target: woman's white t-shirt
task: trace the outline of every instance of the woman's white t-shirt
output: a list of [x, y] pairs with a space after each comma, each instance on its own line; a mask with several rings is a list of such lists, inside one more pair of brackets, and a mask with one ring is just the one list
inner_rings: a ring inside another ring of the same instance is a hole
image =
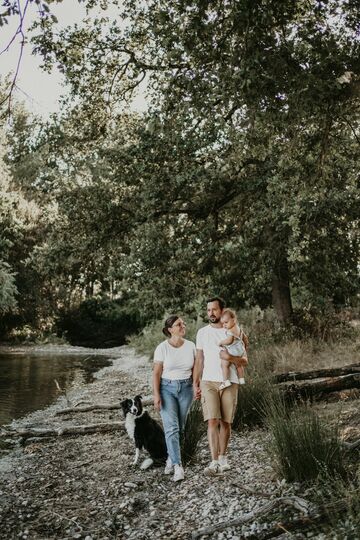
[[163, 370], [161, 378], [175, 380], [189, 379], [192, 375], [192, 371], [194, 363], [196, 351], [194, 343], [188, 340], [185, 340], [181, 347], [174, 347], [166, 340], [158, 345], [154, 353], [154, 362], [161, 363], [163, 364]]

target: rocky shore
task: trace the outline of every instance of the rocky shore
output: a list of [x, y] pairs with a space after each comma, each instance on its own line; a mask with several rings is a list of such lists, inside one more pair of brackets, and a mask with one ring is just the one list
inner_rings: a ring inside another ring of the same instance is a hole
[[[142, 471], [132, 465], [134, 446], [123, 431], [51, 438], [31, 442], [18, 447], [0, 461], [0, 539], [69, 539], [104, 540], [113, 538], [135, 540], [158, 538], [171, 539], [187, 539], [204, 527], [231, 520], [255, 511], [276, 498], [297, 495], [300, 486], [283, 483], [274, 475], [266, 450], [266, 431], [258, 430], [245, 433], [233, 433], [229, 450], [232, 470], [222, 476], [211, 478], [204, 477], [203, 470], [210, 460], [206, 438], [201, 442], [196, 461], [186, 468], [186, 480], [176, 484], [158, 468]], [[151, 363], [147, 357], [139, 356], [128, 346], [113, 349], [95, 350], [67, 347], [69, 353], [103, 354], [112, 358], [112, 365], [97, 372], [94, 382], [68, 393], [51, 406], [12, 424], [17, 427], [56, 427], [122, 420], [119, 410], [103, 410], [56, 416], [57, 411], [70, 405], [105, 403], [115, 403], [139, 393], [149, 397], [151, 393]], [[208, 536], [215, 540], [249, 538], [258, 538], [276, 516], [270, 513], [268, 523], [260, 523], [255, 519], [235, 527], [227, 527]], [[305, 538], [302, 534], [291, 538]], [[155, 416], [153, 409], [149, 407], [150, 413]], [[311, 538], [324, 538], [320, 535]]]

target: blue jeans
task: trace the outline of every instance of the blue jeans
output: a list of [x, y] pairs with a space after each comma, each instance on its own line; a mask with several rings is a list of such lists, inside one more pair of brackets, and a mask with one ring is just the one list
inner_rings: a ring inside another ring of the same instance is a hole
[[180, 435], [184, 428], [187, 414], [193, 399], [192, 379], [178, 380], [161, 379], [160, 389], [161, 403], [161, 408], [160, 412], [164, 427], [166, 443], [169, 457], [173, 465], [177, 464], [181, 466]]

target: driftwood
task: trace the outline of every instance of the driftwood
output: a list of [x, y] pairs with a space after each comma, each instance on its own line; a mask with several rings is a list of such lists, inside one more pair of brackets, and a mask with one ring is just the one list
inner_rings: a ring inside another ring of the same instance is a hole
[[288, 532], [311, 527], [322, 522], [326, 522], [329, 516], [340, 512], [347, 508], [347, 501], [343, 500], [336, 501], [326, 506], [314, 507], [307, 501], [296, 496], [292, 497], [285, 497], [279, 498], [267, 503], [257, 510], [245, 514], [241, 517], [197, 530], [192, 533], [192, 538], [198, 538], [231, 527], [242, 525], [246, 523], [251, 522], [260, 517], [264, 516], [280, 505], [293, 506], [303, 514], [300, 518], [292, 520], [288, 522], [278, 522], [272, 528], [262, 532], [258, 532], [255, 536], [249, 534], [248, 538], [255, 540], [267, 540], [276, 537], [281, 536], [284, 532]]
[[284, 392], [286, 398], [297, 400], [307, 399], [320, 398], [327, 394], [338, 391], [356, 388], [360, 388], [360, 372], [358, 373], [350, 374], [336, 377], [308, 382], [291, 383], [291, 384], [286, 383], [282, 384]]
[[[274, 523], [272, 527], [255, 535], [250, 535], [246, 537], [250, 540], [269, 540], [273, 538], [289, 538], [288, 532], [289, 533], [299, 530], [302, 532], [313, 527], [329, 521], [329, 516], [341, 512], [347, 508], [347, 504], [346, 501], [340, 500], [325, 506], [316, 508], [308, 515], [303, 515], [298, 518], [287, 521]], [[286, 536], [283, 535], [285, 531]]]
[[244, 524], [255, 520], [259, 517], [267, 514], [276, 508], [281, 505], [290, 506], [294, 507], [301, 512], [305, 514], [309, 514], [311, 510], [311, 506], [309, 502], [296, 496], [291, 497], [281, 497], [267, 503], [258, 509], [243, 515], [242, 517], [199, 529], [192, 533], [192, 538], [198, 538], [204, 535], [212, 534], [217, 531], [223, 530], [229, 527], [232, 527]]
[[54, 437], [68, 435], [88, 434], [101, 432], [122, 431], [126, 430], [124, 422], [117, 421], [119, 422], [105, 423], [100, 423], [85, 425], [69, 426], [49, 429], [41, 428], [32, 428], [28, 429], [22, 428], [15, 430], [3, 430], [0, 434], [0, 438], [19, 437], [25, 438], [36, 437]]
[[360, 373], [360, 363], [355, 363], [350, 365], [334, 368], [329, 368], [309, 371], [303, 372], [289, 372], [278, 374], [273, 377], [274, 382], [279, 383], [289, 381], [309, 380], [311, 379], [333, 377], [338, 377], [344, 375], [355, 373]]
[[[86, 412], [98, 410], [117, 410], [121, 409], [120, 403], [100, 403], [86, 406], [69, 408], [63, 409], [56, 412], [56, 415], [62, 415], [82, 412]], [[153, 402], [152, 398], [142, 399], [143, 406], [150, 406]]]

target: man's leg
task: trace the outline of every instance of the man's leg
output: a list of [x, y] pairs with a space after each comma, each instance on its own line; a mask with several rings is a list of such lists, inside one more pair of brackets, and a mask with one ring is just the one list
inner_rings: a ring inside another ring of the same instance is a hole
[[219, 419], [209, 419], [208, 422], [208, 432], [207, 430], [208, 439], [212, 460], [218, 460], [219, 450], [219, 442], [220, 444], [219, 435]]
[[231, 433], [231, 424], [227, 422], [225, 422], [221, 420], [220, 422], [219, 441], [219, 455], [225, 456], [226, 454], [227, 448]]

